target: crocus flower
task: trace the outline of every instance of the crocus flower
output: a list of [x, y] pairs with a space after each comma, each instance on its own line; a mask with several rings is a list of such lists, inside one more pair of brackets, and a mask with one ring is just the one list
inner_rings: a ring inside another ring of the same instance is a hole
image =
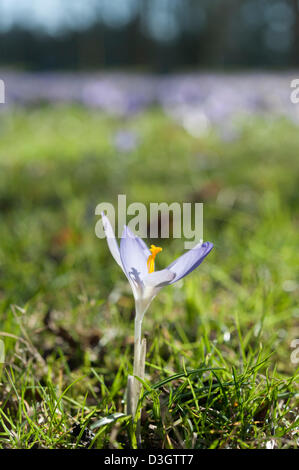
[[[127, 226], [124, 227], [119, 247], [109, 220], [102, 212], [102, 219], [108, 245], [112, 255], [124, 272], [131, 286], [135, 300], [136, 311], [135, 322], [134, 365], [133, 371], [135, 377], [144, 378], [145, 344], [145, 340], [141, 341], [141, 329], [143, 317], [151, 302], [160, 290], [165, 286], [175, 283], [189, 274], [197, 267], [198, 267], [211, 250], [213, 246], [211, 242], [200, 243], [177, 259], [166, 268], [161, 270], [155, 271], [155, 258], [163, 249], [152, 244], [150, 250], [142, 239], [133, 234]], [[128, 408], [133, 416], [135, 415], [140, 391], [140, 385], [138, 381], [129, 376], [128, 383], [128, 389], [129, 393], [128, 402]]]

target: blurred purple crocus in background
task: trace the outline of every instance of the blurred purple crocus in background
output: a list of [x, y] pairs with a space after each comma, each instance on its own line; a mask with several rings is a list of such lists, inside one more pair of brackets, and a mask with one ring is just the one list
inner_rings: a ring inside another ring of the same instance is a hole
[[134, 377], [144, 378], [146, 346], [145, 339], [141, 340], [142, 321], [145, 313], [153, 299], [163, 287], [172, 284], [188, 275], [196, 268], [197, 268], [213, 248], [213, 244], [209, 242], [200, 243], [174, 261], [166, 268], [155, 272], [154, 265], [156, 255], [163, 249], [152, 244], [150, 250], [142, 239], [133, 234], [127, 226], [124, 227], [119, 247], [113, 230], [109, 220], [106, 215], [102, 212], [102, 219], [108, 245], [112, 255], [125, 274], [131, 286], [135, 301], [135, 310], [134, 359], [133, 373], [135, 377], [128, 376], [127, 402], [127, 412], [134, 418], [136, 414], [139, 396], [141, 388], [140, 382]]
[[235, 136], [226, 127], [230, 120], [236, 117], [260, 115], [265, 116], [284, 116], [299, 126], [299, 108], [290, 101], [290, 85], [294, 74], [289, 72], [230, 73], [198, 73], [178, 74], [167, 76], [154, 76], [142, 74], [100, 73], [35, 73], [0, 70], [1, 79], [9, 85], [6, 89], [6, 102], [1, 111], [15, 105], [29, 105], [36, 102], [63, 103], [75, 102], [94, 109], [101, 110], [115, 117], [131, 117], [152, 106], [161, 106], [165, 113], [181, 125], [191, 135], [199, 138], [212, 128], [220, 126], [220, 134], [229, 140]]
[[114, 143], [116, 150], [117, 150], [122, 153], [127, 153], [135, 150], [138, 146], [139, 141], [137, 133], [129, 130], [122, 129], [117, 132], [114, 136]]

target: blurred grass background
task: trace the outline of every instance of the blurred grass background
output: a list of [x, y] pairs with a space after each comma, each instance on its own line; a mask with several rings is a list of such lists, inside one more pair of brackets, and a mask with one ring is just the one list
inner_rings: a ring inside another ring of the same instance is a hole
[[[193, 137], [155, 106], [129, 118], [117, 117], [76, 105], [44, 105], [14, 108], [1, 115], [0, 159], [0, 309], [0, 329], [6, 350], [6, 365], [2, 372], [1, 417], [1, 447], [69, 447], [90, 445], [120, 447], [129, 445], [124, 436], [129, 423], [100, 425], [100, 433], [89, 438], [86, 429], [96, 418], [123, 411], [123, 399], [127, 374], [132, 366], [134, 304], [127, 281], [111, 256], [105, 241], [96, 238], [94, 230], [98, 217], [94, 212], [96, 205], [102, 201], [117, 202], [117, 194], [127, 194], [127, 202], [204, 202], [204, 239], [214, 242], [215, 248], [196, 272], [179, 284], [164, 289], [147, 312], [144, 325], [149, 344], [147, 379], [151, 385], [184, 369], [196, 369], [201, 365], [222, 368], [218, 400], [208, 394], [208, 402], [196, 391], [201, 378], [186, 379], [160, 389], [160, 400], [154, 394], [149, 400], [143, 434], [147, 447], [262, 447], [273, 440], [278, 447], [296, 447], [296, 398], [292, 383], [296, 380], [296, 364], [291, 362], [291, 342], [298, 337], [298, 128], [285, 118], [268, 119], [252, 115], [241, 121], [235, 138], [223, 141], [213, 129], [198, 138]], [[157, 261], [161, 269], [183, 252], [183, 240], [162, 240], [163, 252]], [[119, 133], [133, 135], [135, 144], [120, 149]], [[222, 396], [225, 380], [231, 380], [235, 369], [234, 391]], [[186, 403], [179, 388], [193, 391]], [[255, 366], [269, 355], [270, 359], [261, 368]], [[169, 397], [168, 406], [161, 398]]]
[[[298, 353], [296, 346], [299, 337], [298, 278], [298, 189], [299, 107], [291, 99], [291, 82], [298, 77], [299, 4], [296, 0], [82, 0], [0, 0], [0, 197], [0, 338], [5, 344], [5, 363], [0, 365], [0, 448], [136, 448], [132, 422], [124, 413], [127, 376], [132, 373], [134, 305], [129, 285], [109, 252], [106, 241], [95, 237], [96, 205], [104, 201], [117, 205], [117, 194], [127, 195], [127, 205], [133, 202], [204, 202], [204, 239], [214, 242], [214, 250], [197, 270], [181, 282], [162, 290], [143, 319], [148, 346], [141, 426], [143, 448], [191, 449], [214, 448], [298, 448]], [[161, 240], [162, 251], [157, 260], [157, 268], [163, 268], [183, 252], [183, 240]]]

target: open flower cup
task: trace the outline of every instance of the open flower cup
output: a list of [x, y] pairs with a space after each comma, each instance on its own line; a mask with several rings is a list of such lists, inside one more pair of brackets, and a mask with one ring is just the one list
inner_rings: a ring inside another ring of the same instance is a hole
[[209, 242], [200, 243], [190, 250], [185, 253], [174, 261], [166, 268], [155, 272], [155, 257], [163, 249], [152, 244], [150, 250], [143, 240], [132, 233], [130, 229], [125, 225], [124, 227], [119, 247], [109, 220], [106, 215], [102, 212], [102, 219], [108, 245], [112, 255], [123, 271], [127, 278], [131, 286], [135, 301], [135, 311], [134, 360], [133, 372], [134, 376], [128, 376], [127, 403], [127, 412], [134, 417], [136, 413], [140, 391], [140, 383], [136, 377], [143, 379], [144, 377], [146, 346], [145, 339], [141, 340], [141, 332], [143, 316], [154, 298], [163, 287], [175, 283], [189, 274], [196, 268], [197, 268], [213, 248], [213, 244]]

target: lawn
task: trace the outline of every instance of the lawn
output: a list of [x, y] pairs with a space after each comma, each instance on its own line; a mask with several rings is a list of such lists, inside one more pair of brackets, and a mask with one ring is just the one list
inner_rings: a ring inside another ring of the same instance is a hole
[[[204, 202], [204, 239], [214, 242], [214, 249], [199, 268], [181, 282], [163, 289], [151, 305], [144, 318], [144, 333], [147, 339], [146, 375], [141, 401], [143, 409], [141, 427], [143, 448], [298, 448], [298, 360], [291, 345], [299, 337], [298, 278], [298, 212], [299, 140], [298, 127], [286, 119], [249, 116], [238, 123], [238, 133], [224, 140], [214, 129], [195, 138], [157, 107], [153, 106], [129, 118], [111, 116], [79, 105], [41, 105], [15, 108], [1, 114], [0, 141], [0, 337], [5, 345], [5, 363], [1, 366], [0, 448], [107, 448], [124, 449], [136, 446], [130, 418], [125, 415], [124, 398], [128, 373], [132, 373], [133, 349], [134, 302], [128, 283], [109, 252], [106, 241], [95, 236], [95, 206], [102, 201], [117, 203], [117, 194], [127, 194], [127, 202]], [[152, 241], [163, 246], [157, 266], [161, 269], [183, 252], [183, 240]], [[131, 148], [121, 148], [116, 136], [120, 131], [137, 137]]]

